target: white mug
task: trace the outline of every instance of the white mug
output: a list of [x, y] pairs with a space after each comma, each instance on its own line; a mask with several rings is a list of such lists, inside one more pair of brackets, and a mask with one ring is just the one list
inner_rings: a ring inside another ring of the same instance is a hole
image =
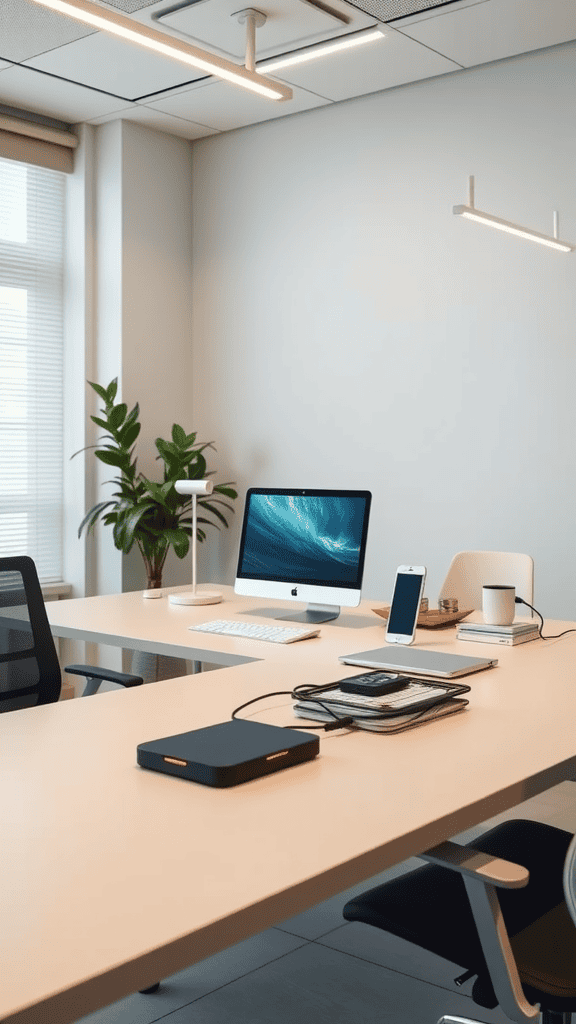
[[509, 625], [513, 623], [515, 615], [515, 588], [507, 585], [485, 585], [482, 589], [482, 606], [484, 623], [494, 625]]

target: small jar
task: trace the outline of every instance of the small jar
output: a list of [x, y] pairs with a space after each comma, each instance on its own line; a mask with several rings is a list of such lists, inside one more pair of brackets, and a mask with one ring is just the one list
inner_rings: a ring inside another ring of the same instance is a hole
[[458, 598], [444, 598], [438, 600], [438, 608], [440, 613], [454, 613], [458, 612]]
[[429, 602], [427, 597], [423, 597], [421, 600], [420, 607], [420, 613], [427, 613], [429, 609]]

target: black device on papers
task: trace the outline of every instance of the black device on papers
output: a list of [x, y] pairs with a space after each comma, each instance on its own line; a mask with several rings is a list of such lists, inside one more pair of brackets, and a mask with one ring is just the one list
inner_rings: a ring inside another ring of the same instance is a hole
[[294, 713], [299, 717], [328, 722], [333, 718], [350, 716], [356, 728], [382, 732], [397, 732], [432, 719], [463, 710], [469, 702], [460, 695], [469, 692], [470, 687], [465, 684], [436, 680], [432, 681], [418, 678], [406, 678], [404, 687], [399, 691], [377, 695], [349, 692], [341, 688], [343, 681], [324, 688], [320, 687], [306, 693], [296, 693], [297, 702], [294, 706]]

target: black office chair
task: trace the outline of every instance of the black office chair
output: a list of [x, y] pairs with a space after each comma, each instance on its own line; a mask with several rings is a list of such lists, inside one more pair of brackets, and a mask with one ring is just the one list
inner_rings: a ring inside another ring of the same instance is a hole
[[[466, 846], [445, 842], [421, 855], [429, 863], [352, 899], [343, 909], [345, 919], [370, 924], [432, 952], [461, 967], [465, 973], [454, 980], [457, 987], [473, 977], [472, 999], [480, 1006], [491, 1009], [499, 1005], [504, 1013], [518, 1024], [541, 1020], [543, 1024], [569, 1024], [576, 1005], [576, 838], [559, 828], [532, 821], [512, 820], [499, 825]], [[446, 1014], [437, 1024], [478, 1024], [466, 1018]]]
[[[29, 556], [0, 557], [0, 713], [58, 701], [61, 690], [61, 671], [34, 561]], [[65, 669], [68, 673], [87, 677], [87, 682], [83, 695], [94, 693], [102, 680], [111, 681], [128, 688], [144, 683], [142, 677], [99, 667], [84, 665], [70, 665]]]

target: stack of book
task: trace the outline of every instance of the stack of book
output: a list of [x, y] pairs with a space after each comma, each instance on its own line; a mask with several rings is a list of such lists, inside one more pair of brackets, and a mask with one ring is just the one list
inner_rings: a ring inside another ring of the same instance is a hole
[[456, 639], [469, 641], [491, 643], [512, 646], [538, 638], [539, 634], [539, 627], [538, 622], [526, 620], [514, 622], [510, 625], [495, 625], [487, 624], [482, 621], [472, 621], [468, 620], [460, 623], [457, 632]]

